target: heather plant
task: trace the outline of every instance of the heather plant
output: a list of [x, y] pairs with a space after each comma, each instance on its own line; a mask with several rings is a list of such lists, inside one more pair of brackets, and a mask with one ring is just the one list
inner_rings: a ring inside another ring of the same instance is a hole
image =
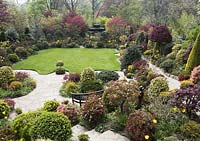
[[15, 106], [15, 104], [16, 104], [14, 100], [7, 98], [2, 100], [6, 103], [7, 103], [11, 111], [12, 110], [13, 110]]
[[186, 72], [185, 71], [181, 72], [178, 76], [178, 81], [188, 80], [190, 77], [190, 75]]
[[84, 82], [90, 80], [95, 80], [96, 77], [95, 74], [94, 70], [91, 68], [85, 68], [81, 74], [81, 82]]
[[106, 108], [109, 112], [113, 111], [118, 110], [122, 113], [127, 112], [129, 112], [131, 107], [130, 105], [135, 105], [135, 107], [136, 107], [139, 94], [139, 91], [137, 87], [137, 84], [133, 82], [130, 82], [130, 83], [124, 80], [117, 80], [119, 81], [110, 82], [109, 86], [105, 89], [103, 96], [103, 102]]
[[78, 73], [72, 73], [65, 75], [63, 79], [68, 81], [79, 82], [80, 80], [80, 74]]
[[29, 74], [25, 72], [15, 72], [15, 79], [18, 81], [23, 81], [30, 76], [29, 75]]
[[43, 110], [50, 112], [55, 112], [56, 111], [58, 106], [60, 105], [58, 101], [54, 100], [49, 100], [45, 102], [44, 105]]
[[200, 119], [197, 113], [200, 112], [199, 102], [200, 100], [200, 86], [196, 85], [192, 86], [194, 87], [188, 87], [181, 89], [175, 90], [177, 91], [173, 93], [173, 98], [172, 105], [177, 107], [178, 108], [184, 113], [189, 116], [189, 118], [197, 121], [200, 122]]
[[190, 78], [191, 81], [195, 84], [199, 84], [200, 86], [200, 65], [196, 67], [195, 67], [192, 72]]
[[0, 119], [7, 118], [8, 118], [9, 112], [10, 108], [9, 110], [9, 105], [5, 102], [1, 100], [0, 101]]
[[200, 60], [199, 62], [200, 58], [200, 48], [199, 50], [200, 42], [200, 34], [198, 34], [198, 35], [195, 42], [193, 47], [191, 51], [188, 59], [187, 62], [185, 69], [185, 71], [189, 74], [190, 74], [194, 67], [198, 66], [199, 64], [200, 66]]
[[138, 46], [135, 46], [127, 48], [125, 54], [124, 54], [122, 59], [121, 62], [121, 69], [124, 70], [122, 69], [127, 69], [128, 65], [130, 65], [135, 61], [141, 58], [141, 54], [138, 48]]
[[137, 60], [132, 63], [134, 67], [134, 69], [138, 69], [139, 70], [143, 68], [146, 68], [147, 66], [147, 61], [145, 60], [140, 59], [142, 60]]
[[58, 106], [57, 111], [58, 112], [62, 113], [66, 116], [67, 116], [69, 120], [70, 120], [72, 125], [76, 125], [78, 122], [79, 124], [80, 112], [77, 106], [72, 104], [68, 104], [70, 103], [66, 104], [62, 104]]
[[14, 80], [14, 75], [13, 71], [10, 67], [6, 66], [4, 66], [0, 68], [0, 83], [1, 81], [0, 86], [1, 87], [5, 89], [7, 89], [10, 83], [10, 82]]
[[110, 81], [114, 81], [118, 80], [119, 76], [118, 73], [117, 73], [114, 71], [100, 71], [102, 72], [98, 73], [96, 77], [98, 78], [96, 79], [99, 79], [103, 81], [105, 83], [109, 82]]
[[148, 140], [152, 141], [154, 138], [155, 126], [157, 125], [154, 122], [154, 116], [149, 112], [141, 111], [137, 111], [135, 112], [130, 114], [126, 125], [126, 129], [128, 134], [132, 140], [143, 141]]
[[159, 96], [161, 92], [168, 91], [169, 89], [167, 80], [163, 77], [157, 77], [155, 78], [151, 81], [148, 89], [148, 93], [147, 93], [150, 98], [153, 98]]
[[83, 105], [82, 112], [81, 114], [84, 121], [85, 122], [86, 122], [88, 126], [93, 128], [94, 127], [100, 122], [101, 122], [103, 118], [105, 115], [105, 111], [104, 106], [102, 102], [97, 95], [92, 95], [92, 96], [88, 98], [85, 104]]

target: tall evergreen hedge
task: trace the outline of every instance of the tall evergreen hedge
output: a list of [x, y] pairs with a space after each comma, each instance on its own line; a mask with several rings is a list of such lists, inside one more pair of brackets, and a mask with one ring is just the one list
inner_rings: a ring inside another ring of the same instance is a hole
[[185, 71], [189, 74], [190, 74], [194, 67], [198, 66], [199, 64], [200, 66], [200, 32], [197, 37], [191, 52], [187, 61], [186, 68], [185, 66]]

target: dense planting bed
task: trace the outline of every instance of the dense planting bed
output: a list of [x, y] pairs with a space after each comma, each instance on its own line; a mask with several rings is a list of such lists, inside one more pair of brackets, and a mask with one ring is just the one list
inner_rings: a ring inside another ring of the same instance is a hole
[[14, 70], [15, 69], [26, 69], [35, 70], [38, 72], [42, 74], [46, 74], [52, 72], [56, 69], [55, 63], [59, 60], [63, 60], [65, 64], [65, 68], [71, 72], [81, 72], [84, 68], [88, 67], [92, 67], [96, 70], [119, 70], [119, 64], [117, 61], [117, 57], [115, 54], [115, 50], [111, 49], [83, 49], [79, 48], [67, 49], [53, 48], [55, 49], [51, 49], [40, 51], [39, 54], [32, 56], [27, 59], [17, 63], [13, 65]]

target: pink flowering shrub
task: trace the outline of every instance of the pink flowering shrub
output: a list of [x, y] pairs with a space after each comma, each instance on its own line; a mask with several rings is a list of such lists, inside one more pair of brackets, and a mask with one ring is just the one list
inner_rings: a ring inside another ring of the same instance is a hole
[[65, 75], [63, 79], [68, 81], [79, 82], [80, 80], [80, 74], [78, 73], [72, 73]]
[[190, 78], [191, 81], [195, 84], [200, 84], [200, 65], [196, 67], [195, 67], [192, 72]]
[[72, 125], [76, 125], [79, 121], [80, 113], [79, 109], [74, 105], [70, 104], [61, 104], [59, 107], [58, 105], [57, 112], [61, 112], [62, 113], [66, 116], [67, 116], [69, 120], [70, 120]]

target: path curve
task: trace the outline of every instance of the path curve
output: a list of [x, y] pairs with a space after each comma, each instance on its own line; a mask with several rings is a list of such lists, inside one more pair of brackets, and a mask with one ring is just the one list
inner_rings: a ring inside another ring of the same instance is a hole
[[46, 75], [41, 75], [34, 71], [26, 70], [17, 70], [14, 72], [19, 72], [19, 71], [23, 72], [27, 72], [30, 76], [31, 77], [37, 82], [37, 86], [32, 92], [25, 96], [12, 99], [16, 102], [16, 103], [15, 107], [19, 107], [21, 108], [23, 112], [30, 111], [30, 110], [32, 111], [37, 110], [37, 109], [42, 107], [45, 101], [54, 99], [58, 101], [70, 100], [72, 99], [66, 98], [65, 98], [59, 95], [59, 90], [62, 84], [64, 75], [57, 75], [54, 73]]
[[[36, 88], [30, 93], [28, 95], [12, 99], [16, 102], [15, 108], [16, 107], [17, 107], [21, 108], [23, 112], [30, 111], [34, 111], [38, 109], [38, 108], [42, 108], [45, 101], [50, 100], [56, 100], [60, 102], [67, 100], [71, 101], [71, 98], [65, 98], [59, 95], [59, 91], [62, 85], [64, 75], [57, 75], [54, 73], [46, 75], [41, 75], [34, 71], [28, 70], [17, 70], [14, 72], [19, 72], [19, 71], [23, 72], [27, 72], [35, 81], [36, 79], [37, 84]], [[123, 72], [117, 71], [115, 71], [119, 74], [120, 78], [121, 79], [125, 79]]]
[[180, 82], [177, 80], [166, 75], [163, 71], [163, 70], [157, 67], [147, 60], [148, 64], [149, 64], [149, 68], [153, 70], [155, 72], [161, 74], [167, 79], [169, 87], [170, 90], [177, 89], [181, 88], [180, 87]]

